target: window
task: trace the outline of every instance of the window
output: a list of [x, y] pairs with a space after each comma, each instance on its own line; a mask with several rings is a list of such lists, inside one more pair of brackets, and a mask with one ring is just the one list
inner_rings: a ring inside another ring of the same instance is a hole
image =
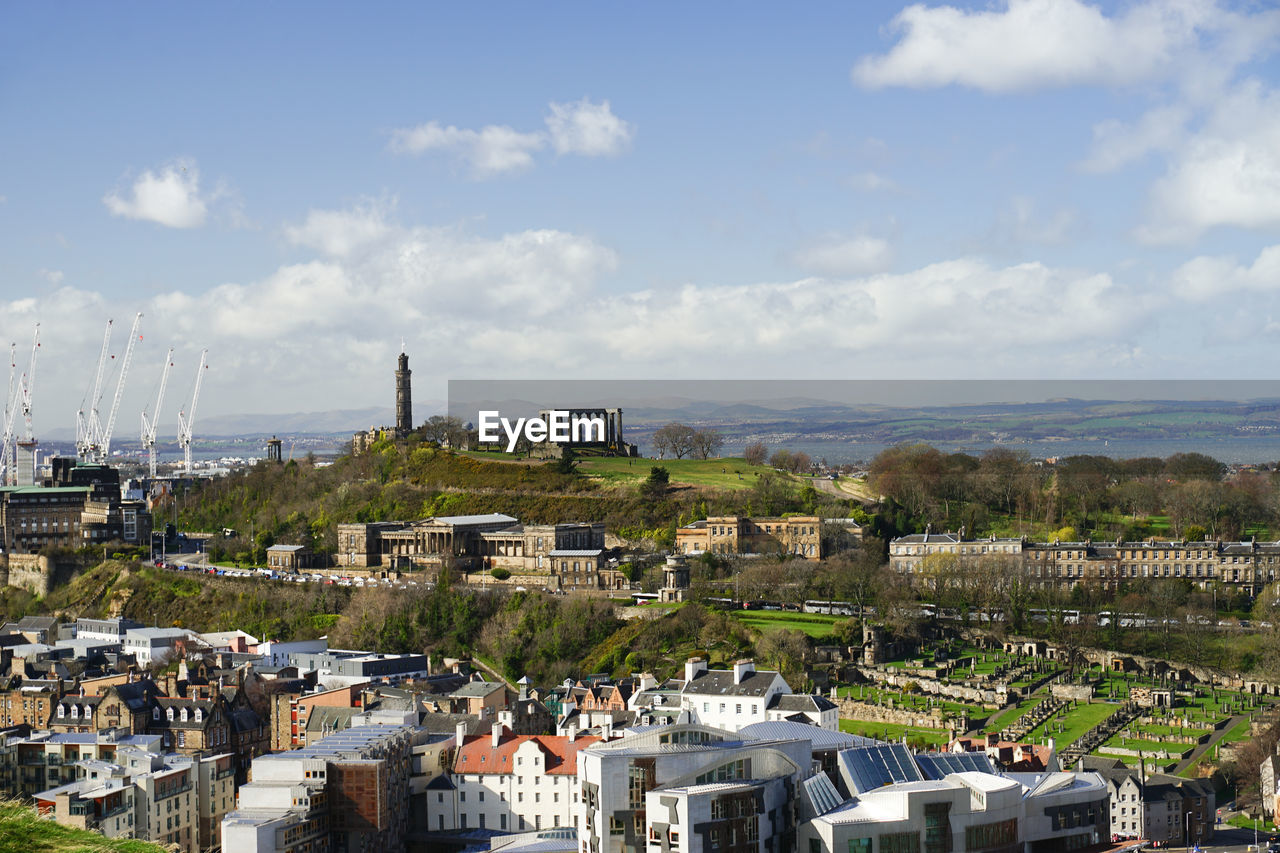
[[850, 839], [848, 843], [848, 853], [871, 853], [872, 846], [870, 837], [863, 838]]
[[899, 833], [883, 834], [879, 836], [879, 853], [920, 853], [920, 837], [918, 832], [909, 832], [905, 833]]

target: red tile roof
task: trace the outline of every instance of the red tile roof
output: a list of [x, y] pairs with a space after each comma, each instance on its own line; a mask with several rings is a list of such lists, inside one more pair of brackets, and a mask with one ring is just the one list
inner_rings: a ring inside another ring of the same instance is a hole
[[478, 774], [506, 774], [515, 772], [515, 753], [522, 744], [531, 741], [538, 746], [544, 757], [545, 773], [557, 775], [577, 775], [576, 760], [578, 751], [599, 742], [599, 738], [595, 736], [577, 736], [571, 741], [567, 736], [523, 735], [504, 734], [497, 748], [492, 747], [492, 735], [468, 737], [456, 755], [453, 771], [457, 773]]

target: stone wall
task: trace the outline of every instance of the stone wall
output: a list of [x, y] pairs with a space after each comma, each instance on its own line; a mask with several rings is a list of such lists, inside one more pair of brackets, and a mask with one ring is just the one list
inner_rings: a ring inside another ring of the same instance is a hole
[[0, 582], [6, 585], [23, 588], [41, 597], [45, 596], [53, 589], [68, 582], [74, 577], [79, 566], [73, 562], [53, 562], [46, 556], [35, 554], [9, 554], [0, 556]]
[[1092, 700], [1095, 689], [1093, 684], [1072, 684], [1055, 682], [1049, 686], [1050, 696], [1087, 703]]
[[890, 668], [859, 667], [858, 671], [864, 678], [873, 683], [882, 683], [899, 688], [908, 683], [915, 683], [921, 692], [970, 704], [977, 704], [999, 709], [1010, 702], [1009, 691], [995, 688], [984, 689], [925, 677], [909, 673], [900, 673]]
[[942, 720], [942, 709], [937, 708], [926, 711], [884, 707], [845, 698], [837, 701], [839, 718], [899, 725], [905, 725], [919, 728], [948, 729], [950, 725]]

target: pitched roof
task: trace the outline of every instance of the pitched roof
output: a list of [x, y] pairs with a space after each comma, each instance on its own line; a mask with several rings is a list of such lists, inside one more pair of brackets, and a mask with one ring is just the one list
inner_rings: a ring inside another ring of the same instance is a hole
[[834, 710], [837, 706], [826, 698], [815, 694], [781, 694], [773, 705], [779, 710], [785, 711], [818, 712]]
[[683, 692], [687, 694], [745, 696], [763, 696], [773, 684], [778, 675], [776, 671], [759, 670], [745, 673], [740, 683], [735, 683], [733, 670], [708, 670], [702, 672], [685, 685]]
[[577, 753], [582, 749], [597, 743], [600, 739], [594, 736], [579, 736], [571, 740], [566, 736], [531, 735], [527, 736], [504, 735], [495, 749], [492, 745], [492, 737], [487, 735], [467, 739], [458, 751], [453, 772], [474, 774], [491, 773], [503, 774], [515, 772], [515, 753], [523, 744], [533, 742], [544, 754], [545, 774], [575, 776], [577, 772]]

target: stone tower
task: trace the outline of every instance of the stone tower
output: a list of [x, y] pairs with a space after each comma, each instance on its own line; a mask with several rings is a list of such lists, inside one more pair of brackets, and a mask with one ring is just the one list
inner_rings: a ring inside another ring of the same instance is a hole
[[402, 351], [399, 357], [396, 373], [396, 415], [395, 432], [397, 437], [405, 437], [412, 431], [411, 376], [411, 372], [408, 366], [408, 355]]

